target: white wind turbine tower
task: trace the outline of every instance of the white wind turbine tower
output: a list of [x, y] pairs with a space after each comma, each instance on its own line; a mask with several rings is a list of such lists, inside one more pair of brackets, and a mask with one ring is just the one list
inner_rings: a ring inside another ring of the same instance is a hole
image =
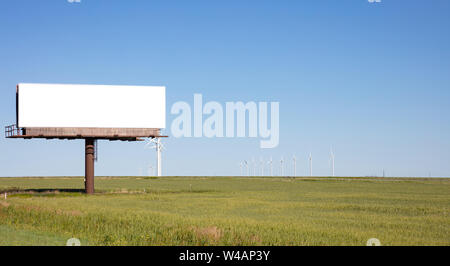
[[312, 173], [312, 155], [310, 152], [309, 158], [310, 172], [310, 176], [314, 175]]
[[283, 175], [283, 163], [284, 161], [283, 156], [280, 161], [280, 173], [282, 177]]
[[243, 163], [241, 162], [239, 163], [240, 167], [240, 176], [243, 176]]
[[260, 157], [260, 161], [261, 171], [261, 176], [264, 176], [264, 162], [262, 157]]
[[335, 175], [335, 158], [332, 147], [331, 150], [330, 156], [331, 161], [332, 173], [333, 178]]
[[273, 164], [272, 157], [270, 157], [270, 161], [269, 159], [268, 163], [270, 167], [270, 176], [273, 176]]
[[149, 170], [148, 175], [150, 176], [154, 176], [154, 172], [153, 165], [150, 164], [149, 166]]
[[257, 176], [257, 164], [254, 157], [252, 158], [253, 172], [253, 176]]
[[249, 166], [247, 161], [245, 160], [244, 159], [244, 163], [246, 167], [247, 171], [247, 176], [249, 176]]
[[149, 141], [146, 146], [148, 148], [155, 148], [157, 153], [157, 176], [162, 176], [162, 165], [161, 167], [162, 162], [161, 158], [161, 154], [163, 147], [161, 140], [159, 137], [155, 137], [157, 138], [153, 138], [149, 139]]
[[293, 159], [293, 175], [295, 178], [296, 174], [296, 158], [294, 154]]

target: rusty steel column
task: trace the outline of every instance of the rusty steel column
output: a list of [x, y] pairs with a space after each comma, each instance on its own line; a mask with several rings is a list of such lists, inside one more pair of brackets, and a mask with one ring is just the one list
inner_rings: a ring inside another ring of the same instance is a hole
[[85, 141], [85, 192], [88, 194], [93, 194], [94, 192], [94, 139], [92, 138], [86, 138]]

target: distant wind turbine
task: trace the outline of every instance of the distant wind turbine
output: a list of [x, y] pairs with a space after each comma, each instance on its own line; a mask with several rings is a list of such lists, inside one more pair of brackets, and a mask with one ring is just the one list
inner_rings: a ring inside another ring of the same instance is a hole
[[261, 176], [264, 176], [264, 162], [262, 157], [260, 157], [260, 161], [261, 171]]
[[296, 158], [294, 154], [293, 159], [293, 175], [295, 178], [296, 174]]
[[243, 163], [241, 162], [239, 163], [240, 167], [240, 176], [243, 176]]
[[284, 161], [283, 156], [280, 161], [280, 175], [283, 176], [283, 163]]
[[273, 164], [272, 157], [270, 157], [270, 161], [269, 159], [268, 163], [270, 167], [270, 176], [273, 176]]
[[332, 174], [333, 178], [335, 175], [335, 157], [333, 151], [333, 150], [331, 147], [330, 158], [331, 160]]
[[247, 171], [247, 176], [249, 176], [249, 166], [247, 161], [245, 160], [244, 159], [244, 163], [246, 167]]
[[149, 170], [148, 175], [150, 176], [154, 176], [154, 172], [153, 167], [152, 165], [149, 165]]
[[157, 176], [162, 176], [162, 168], [161, 163], [162, 165], [161, 153], [164, 146], [162, 145], [161, 138], [158, 137], [149, 139], [146, 145], [146, 148], [151, 148], [149, 149], [155, 148], [157, 153], [157, 163], [156, 161], [157, 169]]
[[256, 176], [257, 174], [257, 167], [254, 156], [252, 159], [253, 171], [253, 176]]
[[313, 176], [312, 165], [312, 155], [310, 152], [309, 158], [310, 172], [310, 176]]

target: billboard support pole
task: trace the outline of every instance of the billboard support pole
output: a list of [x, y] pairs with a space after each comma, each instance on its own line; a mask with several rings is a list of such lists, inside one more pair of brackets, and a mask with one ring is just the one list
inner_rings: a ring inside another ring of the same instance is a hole
[[94, 155], [95, 151], [94, 144], [95, 140], [92, 138], [86, 138], [85, 141], [85, 190], [86, 194], [93, 194], [94, 192]]

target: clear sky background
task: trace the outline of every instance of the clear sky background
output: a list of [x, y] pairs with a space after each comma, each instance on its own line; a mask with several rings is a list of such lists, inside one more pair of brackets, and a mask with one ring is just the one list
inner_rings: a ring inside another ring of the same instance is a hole
[[[167, 90], [168, 130], [174, 117], [169, 111], [175, 101], [193, 102], [193, 93], [202, 93], [205, 101], [280, 101], [280, 145], [274, 149], [259, 149], [259, 139], [167, 138], [163, 155], [163, 174], [168, 175], [240, 175], [239, 161], [272, 157], [276, 161], [275, 174], [279, 173], [279, 161], [283, 155], [288, 160], [286, 174], [292, 173], [292, 154], [298, 156], [297, 175], [308, 175], [308, 154], [312, 151], [315, 175], [330, 175], [329, 151], [332, 145], [336, 156], [336, 175], [381, 175], [384, 168], [387, 176], [450, 176], [450, 0], [384, 0], [380, 3], [370, 3], [366, 0], [254, 1], [248, 0], [206, 1], [155, 1], [83, 0], [79, 3], [70, 3], [66, 0], [2, 0], [0, 4], [0, 120], [3, 127], [15, 122], [15, 86], [18, 82], [135, 85], [165, 85]], [[84, 145], [82, 141], [40, 140], [13, 140], [2, 137], [0, 141], [0, 176], [59, 175], [84, 175]], [[155, 165], [155, 152], [144, 148], [144, 143], [100, 141], [96, 175], [146, 175], [149, 164]]]

